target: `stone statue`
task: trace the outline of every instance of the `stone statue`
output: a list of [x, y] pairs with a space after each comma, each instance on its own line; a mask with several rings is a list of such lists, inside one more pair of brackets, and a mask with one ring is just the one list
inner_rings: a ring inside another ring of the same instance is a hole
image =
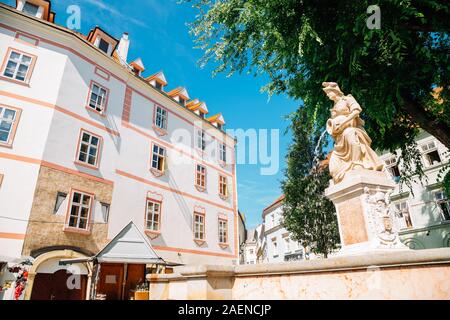
[[344, 95], [336, 82], [324, 82], [322, 86], [329, 99], [333, 101], [334, 105], [331, 111], [331, 117], [327, 122], [327, 131], [333, 138], [335, 142], [334, 147], [329, 163], [329, 170], [335, 184], [342, 181], [346, 173], [352, 170], [362, 169], [383, 171], [384, 165], [376, 154], [371, 148], [371, 139], [363, 128], [364, 122], [359, 116], [362, 109], [356, 100], [352, 95]]

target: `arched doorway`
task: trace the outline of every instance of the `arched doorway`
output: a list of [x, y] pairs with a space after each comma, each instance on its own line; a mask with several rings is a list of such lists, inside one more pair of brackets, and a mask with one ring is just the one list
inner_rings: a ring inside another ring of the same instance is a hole
[[25, 295], [25, 299], [38, 300], [85, 300], [90, 287], [91, 280], [92, 268], [89, 263], [79, 263], [71, 265], [60, 265], [59, 262], [62, 259], [86, 258], [86, 256], [72, 250], [54, 250], [56, 251], [47, 252], [38, 256], [34, 262], [29, 274], [27, 286]]

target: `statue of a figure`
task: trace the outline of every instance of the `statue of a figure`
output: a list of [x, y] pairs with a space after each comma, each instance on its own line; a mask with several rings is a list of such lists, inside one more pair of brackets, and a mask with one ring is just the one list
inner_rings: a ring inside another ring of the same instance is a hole
[[322, 86], [329, 99], [333, 101], [334, 105], [331, 111], [331, 117], [327, 122], [327, 131], [333, 138], [335, 142], [333, 151], [330, 158], [329, 167], [330, 173], [335, 183], [339, 183], [344, 177], [347, 172], [356, 169], [364, 169], [382, 171], [384, 166], [378, 156], [371, 148], [371, 139], [363, 128], [364, 122], [359, 116], [362, 109], [361, 107], [352, 95], [344, 95], [336, 82], [324, 82]]

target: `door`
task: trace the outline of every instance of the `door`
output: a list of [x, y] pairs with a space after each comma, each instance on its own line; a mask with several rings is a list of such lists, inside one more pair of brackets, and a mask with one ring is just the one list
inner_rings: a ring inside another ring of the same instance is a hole
[[100, 271], [100, 275], [96, 290], [97, 294], [106, 294], [106, 300], [121, 300], [122, 291], [124, 264], [101, 264]]
[[[87, 275], [74, 275], [78, 276], [80, 281], [77, 283], [78, 278], [73, 282], [73, 274], [69, 273], [65, 270], [60, 270], [52, 274], [40, 273], [36, 274], [30, 299], [33, 300], [85, 300], [86, 296], [87, 279]], [[70, 284], [78, 284], [73, 289]], [[70, 281], [68, 286], [68, 279]]]
[[142, 283], [145, 282], [145, 265], [143, 264], [128, 264], [127, 269], [127, 277], [126, 282], [124, 299], [126, 300], [130, 299], [130, 296], [134, 296], [134, 292], [129, 292], [135, 290], [137, 285]]

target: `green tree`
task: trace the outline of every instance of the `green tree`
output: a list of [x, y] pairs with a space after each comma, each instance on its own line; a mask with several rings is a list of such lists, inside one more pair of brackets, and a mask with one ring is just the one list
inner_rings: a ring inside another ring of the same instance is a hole
[[287, 156], [287, 162], [286, 177], [282, 184], [283, 191], [285, 195], [284, 212], [284, 226], [293, 234], [293, 238], [316, 254], [321, 254], [325, 257], [336, 248], [339, 241], [338, 225], [333, 203], [324, 196], [324, 191], [328, 186], [330, 177], [327, 165], [318, 165], [324, 154], [316, 146], [325, 143], [320, 140], [320, 132], [314, 129], [314, 125], [307, 115], [307, 109], [301, 108], [298, 112], [292, 115], [290, 128], [293, 135], [293, 141]]
[[[398, 148], [402, 149], [400, 158], [410, 176], [405, 177], [406, 183], [412, 175], [423, 175], [422, 164], [414, 142], [420, 127], [439, 139], [446, 147], [450, 149], [450, 129], [449, 84], [450, 70], [449, 5], [447, 1], [423, 0], [378, 0], [377, 4], [381, 10], [381, 29], [371, 29], [366, 25], [370, 14], [366, 13], [373, 1], [335, 0], [185, 0], [191, 3], [200, 10], [195, 20], [191, 25], [191, 32], [197, 44], [205, 53], [200, 62], [202, 66], [210, 61], [215, 64], [215, 73], [225, 72], [230, 75], [236, 72], [247, 72], [255, 75], [266, 74], [270, 80], [263, 89], [270, 93], [287, 93], [290, 97], [302, 99], [309, 115], [314, 114], [317, 127], [323, 127], [329, 115], [330, 103], [321, 90], [321, 82], [326, 81], [337, 81], [344, 93], [352, 93], [363, 107], [363, 116], [369, 136], [373, 139], [375, 149], [393, 151]], [[443, 87], [438, 100], [430, 94], [436, 87]]]

